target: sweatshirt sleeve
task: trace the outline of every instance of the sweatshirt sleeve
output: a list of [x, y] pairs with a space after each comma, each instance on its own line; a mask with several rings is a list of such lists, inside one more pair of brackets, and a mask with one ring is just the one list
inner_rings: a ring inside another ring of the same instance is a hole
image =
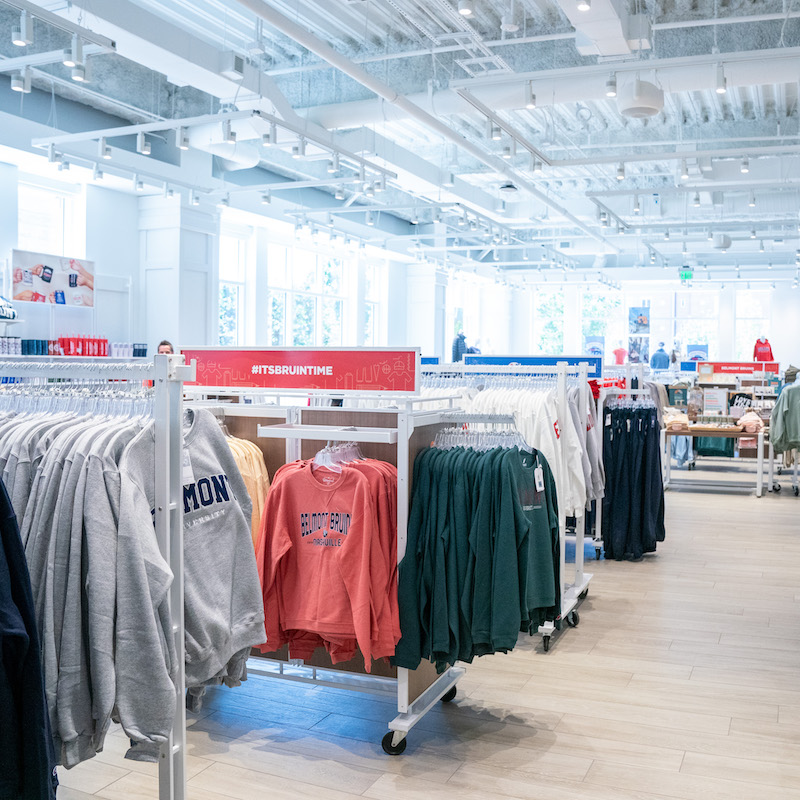
[[172, 633], [169, 627], [168, 592], [173, 576], [159, 551], [153, 525], [153, 515], [143, 491], [124, 467], [120, 471], [120, 498], [116, 569], [116, 603], [117, 615], [115, 637], [116, 686], [116, 704], [119, 721], [134, 745], [126, 756], [136, 758], [136, 744], [160, 744], [165, 742], [172, 726], [176, 700], [176, 690], [173, 682], [176, 669], [176, 656]]

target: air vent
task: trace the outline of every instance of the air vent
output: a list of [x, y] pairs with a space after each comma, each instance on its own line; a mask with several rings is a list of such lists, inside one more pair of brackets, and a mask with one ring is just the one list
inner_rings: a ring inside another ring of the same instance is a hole
[[221, 65], [220, 74], [232, 80], [242, 80], [244, 76], [245, 64], [244, 58], [240, 55], [232, 52], [229, 52], [222, 55], [221, 60]]
[[622, 115], [633, 118], [647, 118], [657, 115], [664, 107], [664, 94], [662, 90], [650, 82], [637, 79], [630, 83], [624, 84], [618, 88], [617, 103], [618, 110]]

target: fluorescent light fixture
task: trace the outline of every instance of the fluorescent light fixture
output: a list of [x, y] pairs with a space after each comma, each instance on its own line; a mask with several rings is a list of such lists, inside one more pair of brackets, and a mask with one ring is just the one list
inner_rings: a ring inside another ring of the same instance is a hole
[[269, 190], [268, 190], [261, 194], [261, 205], [267, 205], [271, 204], [271, 194]]
[[176, 141], [178, 149], [185, 151], [189, 151], [189, 136], [188, 131], [186, 127], [180, 127], [177, 132]]
[[533, 90], [533, 86], [532, 81], [528, 81], [527, 85], [526, 108], [532, 110], [536, 108], [536, 96]]
[[75, 82], [82, 83], [87, 82], [86, 68], [84, 64], [79, 64], [72, 68], [71, 73], [71, 79]]
[[151, 155], [151, 145], [149, 141], [147, 141], [144, 131], [138, 131], [136, 139], [136, 149], [138, 153], [145, 155]]
[[101, 137], [98, 141], [98, 157], [106, 160], [110, 160], [112, 156], [111, 153], [111, 148], [106, 143], [105, 137]]
[[749, 159], [746, 155], [742, 159], [740, 167], [740, 172], [743, 174], [748, 174], [750, 170], [749, 165]]
[[724, 68], [722, 64], [718, 64], [716, 68], [716, 93], [721, 95], [727, 93], [727, 79], [724, 72]]
[[458, 11], [461, 15], [465, 17], [469, 17], [474, 14], [475, 8], [474, 0], [459, 0], [458, 5]]
[[591, 8], [591, 0], [577, 0], [577, 9], [580, 11], [589, 11]]
[[20, 23], [12, 29], [12, 43], [19, 47], [23, 47], [33, 43], [33, 19], [27, 12], [23, 10], [20, 17]]
[[607, 80], [605, 85], [606, 91], [606, 97], [613, 98], [617, 96], [617, 79], [615, 73], [611, 73]]
[[63, 65], [69, 68], [75, 67], [84, 63], [83, 50], [83, 43], [81, 38], [76, 34], [72, 38], [71, 48], [64, 50], [62, 61]]
[[236, 144], [236, 133], [232, 130], [231, 125], [231, 121], [228, 119], [222, 121], [222, 138], [224, 143], [231, 144]]
[[625, 179], [625, 168], [624, 163], [620, 163], [617, 168], [616, 174], [616, 178], [619, 182]]

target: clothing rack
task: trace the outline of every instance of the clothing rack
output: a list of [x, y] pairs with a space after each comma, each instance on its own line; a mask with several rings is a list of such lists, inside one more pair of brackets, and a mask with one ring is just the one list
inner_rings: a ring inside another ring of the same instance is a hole
[[[160, 551], [174, 575], [169, 592], [168, 602], [178, 664], [173, 725], [168, 741], [161, 746], [159, 764], [159, 800], [186, 800], [186, 730], [184, 688], [184, 608], [182, 530], [183, 525], [182, 450], [183, 382], [195, 380], [195, 365], [185, 365], [183, 355], [156, 355], [152, 361], [143, 359], [128, 360], [103, 358], [43, 357], [32, 360], [28, 357], [4, 357], [0, 362], [0, 376], [36, 380], [37, 387], [43, 384], [37, 379], [125, 381], [152, 381], [154, 386], [155, 482], [155, 529]], [[13, 385], [23, 391], [26, 383]]]
[[[567, 396], [568, 378], [577, 378], [579, 382], [581, 408], [586, 409], [588, 401], [588, 363], [582, 363], [575, 367], [562, 362], [557, 365], [493, 365], [489, 364], [467, 365], [462, 362], [452, 364], [438, 365], [422, 365], [422, 375], [450, 375], [454, 377], [505, 376], [549, 377], [555, 378], [557, 399], [558, 419], [564, 424], [569, 414]], [[566, 583], [566, 522], [567, 516], [562, 498], [559, 498], [559, 534], [560, 548], [561, 618], [572, 628], [580, 622], [577, 604], [588, 595], [588, 588], [593, 575], [584, 571], [584, 544], [586, 525], [586, 513], [576, 514], [575, 539], [575, 575], [572, 583]], [[549, 621], [538, 628], [543, 638], [543, 649], [549, 651], [551, 637], [555, 630], [555, 621]], [[559, 438], [558, 445], [562, 454], [558, 466], [559, 475], [558, 485], [563, 488], [566, 481], [563, 439]]]

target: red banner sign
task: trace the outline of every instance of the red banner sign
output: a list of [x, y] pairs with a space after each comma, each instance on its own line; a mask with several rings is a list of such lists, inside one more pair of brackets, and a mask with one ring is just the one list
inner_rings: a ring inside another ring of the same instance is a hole
[[314, 392], [330, 391], [347, 393], [372, 392], [409, 394], [418, 391], [420, 354], [417, 348], [391, 349], [366, 348], [313, 350], [304, 348], [240, 349], [198, 347], [180, 350], [188, 362], [197, 361], [197, 380], [194, 385], [209, 387], [244, 387], [299, 390]]
[[698, 363], [699, 375], [710, 374], [743, 375], [764, 372], [775, 373], [779, 372], [779, 362], [702, 362]]

